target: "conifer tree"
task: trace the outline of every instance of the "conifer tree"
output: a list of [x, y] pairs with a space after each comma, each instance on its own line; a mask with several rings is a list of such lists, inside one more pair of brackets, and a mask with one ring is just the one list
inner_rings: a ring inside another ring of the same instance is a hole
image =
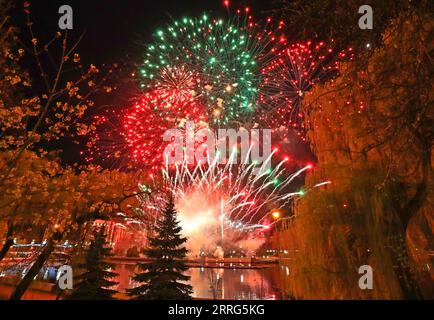
[[112, 256], [111, 252], [111, 248], [107, 246], [106, 237], [104, 228], [100, 228], [94, 231], [93, 239], [87, 252], [86, 259], [84, 264], [79, 265], [80, 268], [84, 268], [86, 271], [77, 278], [79, 282], [74, 287], [72, 294], [66, 299], [77, 300], [111, 300], [116, 291], [109, 288], [117, 284], [116, 282], [109, 280], [117, 276], [117, 274], [108, 270], [114, 268], [111, 264], [104, 262], [105, 258]]
[[184, 260], [188, 251], [183, 245], [188, 239], [180, 235], [181, 229], [177, 220], [177, 212], [172, 198], [170, 198], [161, 217], [154, 228], [154, 234], [156, 235], [149, 238], [150, 247], [144, 252], [151, 261], [147, 263], [138, 265], [142, 272], [135, 275], [132, 279], [140, 284], [138, 287], [128, 290], [129, 294], [137, 299], [171, 300], [176, 299], [191, 299], [192, 287], [186, 283], [190, 278], [182, 273], [188, 269]]

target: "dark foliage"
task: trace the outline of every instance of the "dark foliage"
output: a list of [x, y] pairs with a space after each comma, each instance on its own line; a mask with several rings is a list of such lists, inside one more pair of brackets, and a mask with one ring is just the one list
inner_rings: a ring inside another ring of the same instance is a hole
[[138, 287], [128, 290], [130, 295], [134, 296], [138, 299], [191, 299], [192, 287], [186, 283], [191, 278], [182, 273], [188, 269], [184, 260], [186, 256], [187, 249], [182, 245], [188, 240], [180, 235], [181, 228], [176, 218], [177, 213], [172, 199], [170, 199], [163, 213], [154, 230], [155, 236], [149, 238], [150, 247], [145, 252], [148, 258], [152, 259], [150, 263], [141, 264], [140, 268], [143, 272], [135, 275], [133, 280], [141, 284]]
[[109, 288], [117, 284], [116, 282], [109, 280], [117, 276], [117, 274], [108, 270], [114, 267], [111, 264], [104, 262], [104, 259], [111, 256], [111, 248], [107, 247], [105, 232], [104, 228], [94, 231], [94, 238], [91, 242], [89, 249], [86, 256], [86, 262], [78, 266], [87, 270], [78, 277], [79, 283], [75, 285], [72, 294], [67, 298], [73, 300], [111, 300], [116, 291]]

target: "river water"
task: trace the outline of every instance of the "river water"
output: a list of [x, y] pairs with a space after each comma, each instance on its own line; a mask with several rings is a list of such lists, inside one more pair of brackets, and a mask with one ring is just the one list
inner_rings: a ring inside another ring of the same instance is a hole
[[[288, 266], [282, 265], [273, 265], [269, 267], [258, 269], [209, 268], [191, 268], [185, 273], [191, 277], [190, 282], [193, 288], [193, 296], [196, 298], [219, 299], [254, 300], [259, 299], [285, 299], [284, 285], [288, 280], [290, 276], [290, 271]], [[137, 285], [131, 278], [138, 270], [137, 264], [117, 264], [114, 271], [119, 274], [116, 280], [119, 283], [116, 288], [119, 292], [124, 292], [126, 288], [131, 288]]]
[[[280, 260], [280, 263], [269, 265], [265, 267], [253, 269], [226, 267], [222, 268], [218, 267], [208, 268], [200, 267], [196, 267], [188, 269], [185, 274], [191, 277], [189, 282], [193, 288], [193, 297], [197, 298], [212, 299], [258, 300], [269, 299], [286, 299], [289, 297], [286, 289], [291, 281], [291, 271], [289, 266]], [[119, 283], [112, 288], [120, 292], [126, 292], [126, 289], [134, 287], [138, 285], [132, 280], [132, 276], [139, 271], [136, 263], [116, 263], [113, 271], [119, 275], [114, 280]], [[17, 276], [22, 277], [30, 266], [27, 262], [22, 264], [16, 264], [6, 267], [0, 269], [0, 278], [3, 276]], [[55, 282], [58, 274], [58, 265], [47, 266], [42, 269], [37, 278], [44, 281]]]

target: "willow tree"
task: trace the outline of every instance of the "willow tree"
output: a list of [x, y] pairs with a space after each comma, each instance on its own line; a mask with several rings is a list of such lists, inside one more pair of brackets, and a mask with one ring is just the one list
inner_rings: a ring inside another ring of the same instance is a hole
[[[317, 169], [307, 177], [307, 183], [319, 182], [324, 179], [331, 180], [332, 184], [327, 190], [310, 193], [299, 202], [296, 215], [289, 232], [298, 251], [294, 266], [294, 281], [289, 289], [294, 296], [302, 298], [419, 298], [432, 295], [432, 275], [428, 274], [424, 261], [428, 261], [429, 239], [432, 233], [432, 216], [433, 204], [430, 200], [432, 193], [432, 142], [434, 135], [434, 88], [433, 77], [434, 23], [433, 16], [424, 12], [410, 10], [401, 13], [389, 26], [383, 35], [381, 45], [368, 57], [365, 65], [349, 63], [341, 67], [341, 76], [334, 81], [314, 89], [304, 102], [306, 124], [309, 129], [307, 136], [318, 159]], [[361, 290], [358, 285], [359, 274], [358, 270], [361, 265], [370, 265], [374, 271], [374, 290]]]

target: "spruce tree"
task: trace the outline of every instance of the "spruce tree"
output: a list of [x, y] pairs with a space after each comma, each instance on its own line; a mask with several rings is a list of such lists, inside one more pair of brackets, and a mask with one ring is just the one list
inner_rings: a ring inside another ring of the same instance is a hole
[[149, 247], [144, 252], [151, 261], [147, 263], [139, 264], [139, 268], [142, 272], [135, 275], [132, 279], [140, 284], [138, 287], [128, 290], [129, 294], [137, 299], [171, 300], [178, 299], [191, 299], [192, 287], [186, 282], [191, 278], [183, 274], [188, 268], [184, 260], [188, 251], [183, 245], [188, 239], [180, 235], [181, 229], [177, 220], [177, 212], [172, 198], [170, 198], [161, 217], [156, 224], [154, 231], [155, 236], [149, 237]]
[[77, 300], [111, 300], [116, 291], [109, 288], [117, 284], [117, 283], [110, 280], [118, 275], [107, 270], [114, 268], [111, 264], [104, 262], [105, 258], [112, 256], [111, 249], [106, 242], [106, 237], [104, 228], [100, 228], [95, 230], [94, 229], [93, 239], [87, 252], [85, 262], [84, 264], [80, 264], [79, 267], [87, 270], [76, 279], [79, 281], [76, 285], [74, 282], [74, 288], [72, 294], [66, 299]]

